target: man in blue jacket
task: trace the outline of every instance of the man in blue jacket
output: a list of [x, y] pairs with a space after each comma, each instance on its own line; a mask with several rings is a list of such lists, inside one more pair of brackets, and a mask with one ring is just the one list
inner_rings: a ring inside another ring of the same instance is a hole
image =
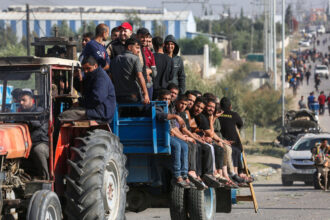
[[85, 75], [82, 82], [83, 86], [82, 96], [79, 100], [79, 107], [75, 107], [66, 111], [61, 114], [60, 120], [66, 119], [64, 120], [98, 120], [107, 122], [111, 122], [114, 115], [115, 110], [116, 106], [116, 99], [114, 86], [112, 82], [106, 72], [98, 64], [96, 60], [93, 56], [83, 58], [82, 65]]
[[107, 25], [105, 24], [100, 24], [96, 27], [95, 32], [95, 38], [87, 43], [85, 47], [82, 52], [80, 59], [84, 59], [86, 57], [93, 56], [97, 61], [98, 65], [102, 67], [105, 70], [109, 69], [110, 61], [108, 54], [104, 45], [104, 43], [107, 39], [109, 35], [109, 29]]

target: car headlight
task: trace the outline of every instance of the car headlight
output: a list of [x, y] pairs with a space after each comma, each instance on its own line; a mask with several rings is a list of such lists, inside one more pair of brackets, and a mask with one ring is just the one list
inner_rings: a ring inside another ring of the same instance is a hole
[[288, 163], [291, 159], [287, 154], [285, 155], [284, 156], [282, 161], [285, 163]]

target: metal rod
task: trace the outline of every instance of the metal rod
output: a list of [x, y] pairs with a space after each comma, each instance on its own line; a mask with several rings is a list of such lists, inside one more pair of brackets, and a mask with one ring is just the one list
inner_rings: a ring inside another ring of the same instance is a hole
[[282, 125], [284, 129], [284, 123], [285, 123], [284, 119], [285, 109], [285, 41], [284, 43], [285, 39], [285, 0], [282, 0]]
[[29, 4], [26, 4], [26, 32], [27, 48], [27, 54], [29, 57], [31, 53], [29, 52], [31, 51], [30, 48], [30, 43], [31, 45], [30, 40], [30, 15]]
[[276, 46], [276, 0], [273, 0], [273, 64], [274, 80], [274, 89], [277, 90], [277, 59], [276, 54], [277, 56], [276, 49], [277, 49]]

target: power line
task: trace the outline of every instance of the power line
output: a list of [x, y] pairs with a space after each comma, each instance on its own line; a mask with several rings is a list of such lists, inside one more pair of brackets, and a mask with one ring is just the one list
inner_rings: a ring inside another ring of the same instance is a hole
[[[43, 31], [43, 27], [42, 29], [41, 27], [39, 23], [40, 22], [36, 22], [39, 28], [42, 32], [43, 36], [45, 36], [46, 35], [44, 29]], [[37, 19], [33, 11], [31, 11], [34, 18], [35, 20], [40, 21], [38, 20]]]

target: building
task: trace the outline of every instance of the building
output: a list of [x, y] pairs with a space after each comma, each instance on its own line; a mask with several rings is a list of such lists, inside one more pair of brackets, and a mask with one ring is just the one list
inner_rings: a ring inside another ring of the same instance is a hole
[[[83, 26], [84, 22], [88, 23], [95, 22], [95, 24], [104, 23], [108, 25], [111, 29], [119, 25], [126, 20], [128, 14], [134, 14], [140, 18], [143, 26], [147, 28], [153, 33], [154, 32], [155, 20], [158, 24], [163, 26], [165, 35], [172, 34], [178, 39], [187, 37], [189, 32], [196, 32], [196, 23], [191, 11], [167, 11], [166, 9], [142, 7], [108, 6], [96, 7], [98, 6], [48, 6], [34, 5], [30, 7], [30, 31], [35, 33], [38, 37], [53, 36], [52, 29], [54, 25], [60, 26], [64, 20], [66, 21], [73, 32], [77, 33], [79, 29]], [[0, 28], [5, 28], [10, 27], [16, 34], [19, 40], [26, 35], [26, 9], [25, 5], [13, 5], [0, 12]]]

